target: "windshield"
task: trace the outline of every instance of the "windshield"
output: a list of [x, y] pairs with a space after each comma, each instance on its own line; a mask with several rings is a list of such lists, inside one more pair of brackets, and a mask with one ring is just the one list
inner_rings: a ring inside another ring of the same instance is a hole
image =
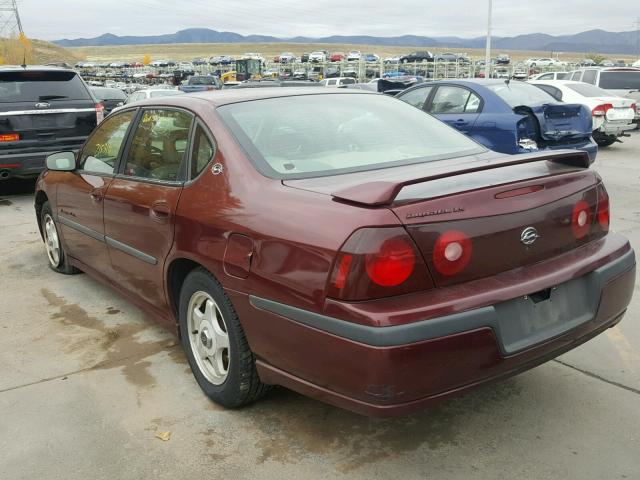
[[402, 164], [417, 163], [476, 154], [485, 151], [483, 147], [427, 114], [405, 103], [386, 96], [355, 94], [304, 95], [251, 101], [222, 106], [218, 110], [223, 119], [259, 171], [268, 176], [278, 178], [301, 178], [380, 168]]
[[640, 90], [640, 70], [636, 71], [613, 71], [601, 72], [600, 81], [600, 87], [604, 89]]
[[568, 84], [567, 87], [582, 95], [586, 97], [609, 97], [613, 95], [611, 93], [603, 89], [590, 84], [584, 83], [577, 83], [575, 84]]
[[79, 77], [74, 71], [35, 71], [27, 70], [14, 72], [0, 72], [0, 103], [19, 102], [54, 102], [58, 100], [91, 100], [91, 96]]
[[511, 107], [513, 108], [524, 105], [537, 105], [541, 104], [558, 103], [555, 99], [545, 92], [535, 86], [521, 82], [511, 82], [505, 83], [487, 85], [487, 88], [491, 90], [495, 93]]

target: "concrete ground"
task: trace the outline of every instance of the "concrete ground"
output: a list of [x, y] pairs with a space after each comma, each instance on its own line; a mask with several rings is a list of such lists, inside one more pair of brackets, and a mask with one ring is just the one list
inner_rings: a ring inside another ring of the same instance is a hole
[[[61, 276], [49, 270], [33, 214], [32, 184], [0, 183], [0, 240], [4, 253], [0, 266], [0, 479], [174, 479], [179, 478], [368, 479], [640, 479], [640, 295], [638, 291], [623, 323], [572, 352], [520, 376], [484, 388], [417, 415], [388, 421], [370, 420], [278, 388], [262, 402], [237, 412], [217, 407], [201, 393], [174, 338], [145, 319], [139, 310], [85, 275]], [[611, 197], [613, 229], [626, 234], [640, 250], [640, 132], [632, 138], [602, 151], [594, 167], [605, 179]], [[171, 437], [165, 442], [155, 435], [169, 432]]]

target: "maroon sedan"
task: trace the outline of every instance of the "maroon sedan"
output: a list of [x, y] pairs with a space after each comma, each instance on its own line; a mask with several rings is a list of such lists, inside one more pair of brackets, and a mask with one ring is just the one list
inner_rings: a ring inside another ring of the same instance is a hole
[[153, 99], [128, 106], [107, 118], [94, 132], [77, 156], [68, 151], [52, 155], [37, 185], [36, 213], [52, 269], [64, 273], [86, 272], [124, 295], [165, 326], [177, 330], [197, 382], [214, 401], [235, 408], [260, 398], [271, 385], [279, 385], [341, 407], [375, 417], [409, 413], [474, 387], [534, 367], [585, 342], [620, 321], [630, 301], [635, 282], [635, 256], [626, 238], [609, 231], [609, 200], [604, 186], [582, 152], [571, 151], [507, 156], [490, 151], [432, 117], [395, 98], [356, 90], [246, 89]]

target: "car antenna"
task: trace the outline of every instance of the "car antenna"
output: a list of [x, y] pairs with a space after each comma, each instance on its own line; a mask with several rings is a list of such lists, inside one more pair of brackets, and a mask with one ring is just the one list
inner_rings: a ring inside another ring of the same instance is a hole
[[26, 70], [27, 67], [26, 62], [26, 51], [23, 51], [23, 62], [21, 66], [22, 68]]

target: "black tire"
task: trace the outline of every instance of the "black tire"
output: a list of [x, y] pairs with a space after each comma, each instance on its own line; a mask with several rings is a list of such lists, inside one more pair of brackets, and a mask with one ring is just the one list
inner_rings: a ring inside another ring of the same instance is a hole
[[[207, 396], [217, 403], [228, 408], [238, 408], [253, 403], [265, 395], [272, 386], [261, 383], [255, 365], [255, 357], [248, 344], [246, 337], [234, 308], [218, 281], [209, 272], [202, 268], [198, 268], [189, 273], [182, 286], [180, 294], [179, 313], [179, 325], [181, 342], [196, 381]], [[208, 380], [196, 361], [195, 354], [191, 345], [190, 336], [188, 325], [189, 306], [193, 296], [199, 292], [204, 292], [211, 296], [217, 305], [223, 317], [229, 342], [228, 357], [228, 372], [224, 381], [218, 385]]]
[[[42, 206], [40, 219], [43, 237], [47, 251], [49, 267], [56, 272], [67, 275], [71, 275], [81, 273], [78, 269], [70, 265], [67, 255], [60, 239], [58, 224], [56, 223], [48, 201], [46, 201]], [[48, 242], [49, 236], [46, 230], [46, 226], [49, 219], [56, 233], [56, 239], [59, 251], [57, 262], [49, 253]]]
[[594, 139], [599, 147], [603, 148], [611, 146], [612, 144], [616, 143], [616, 139], [614, 138], [607, 137], [603, 137], [601, 138], [594, 138]]

